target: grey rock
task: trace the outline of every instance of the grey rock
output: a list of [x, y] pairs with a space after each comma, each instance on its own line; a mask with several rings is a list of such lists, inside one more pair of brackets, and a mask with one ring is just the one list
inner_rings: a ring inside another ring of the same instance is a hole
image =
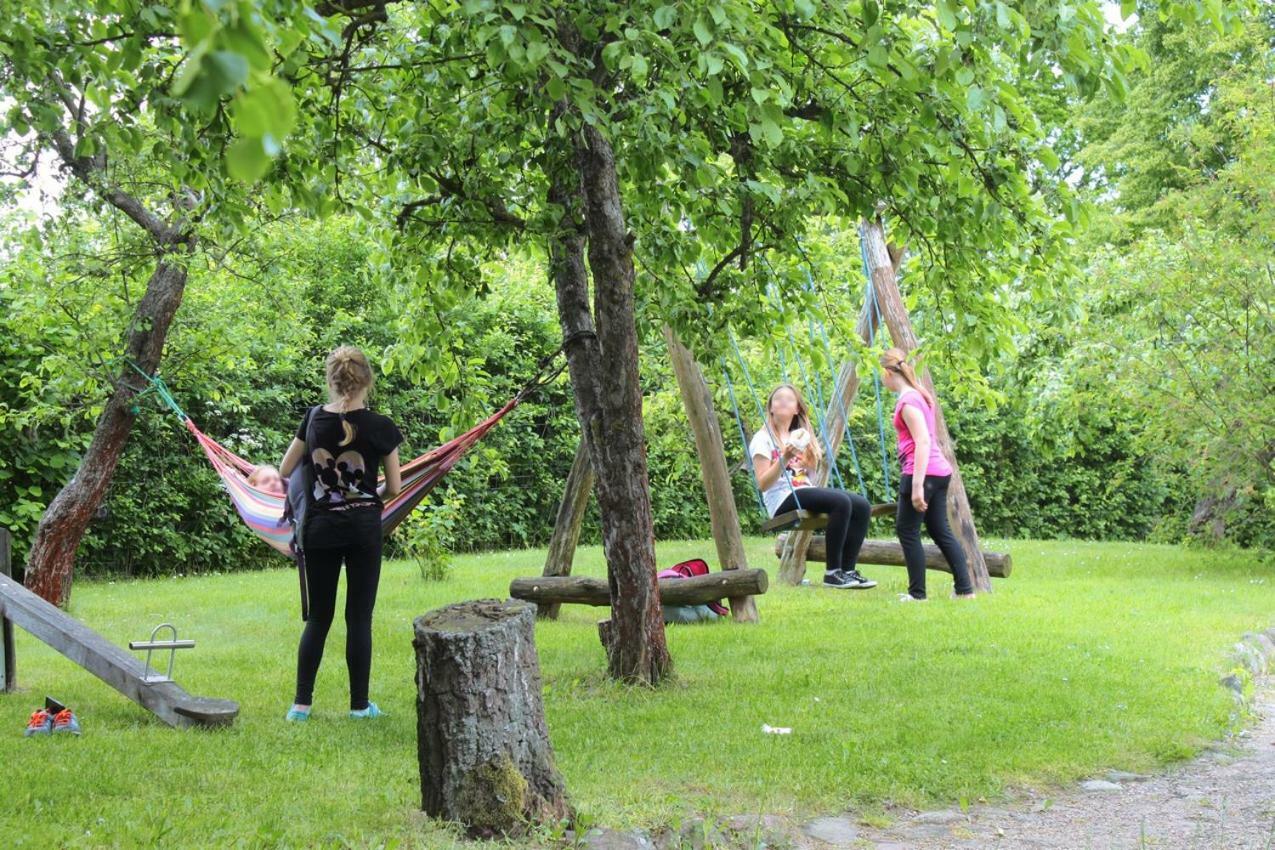
[[1220, 684], [1229, 689], [1238, 695], [1242, 695], [1244, 687], [1243, 681], [1241, 677], [1235, 674], [1230, 674], [1220, 679]]
[[1266, 633], [1260, 632], [1256, 633], [1251, 632], [1246, 634], [1242, 637], [1245, 641], [1257, 647], [1268, 659], [1275, 655], [1275, 641]]
[[1237, 663], [1254, 676], [1259, 676], [1265, 673], [1267, 665], [1266, 657], [1256, 648], [1248, 644], [1241, 642], [1234, 645], [1233, 655]]
[[964, 814], [958, 810], [940, 810], [921, 813], [913, 818], [913, 823], [926, 824], [950, 824], [960, 822], [965, 822], [969, 819]]
[[837, 847], [853, 847], [858, 843], [859, 835], [859, 827], [850, 817], [840, 816], [838, 817], [822, 817], [809, 822], [803, 827], [803, 831], [808, 835], [825, 843]]
[[1104, 776], [1108, 781], [1113, 783], [1132, 782], [1137, 782], [1144, 781], [1150, 778], [1148, 775], [1116, 770], [1111, 770]]
[[1080, 783], [1080, 787], [1084, 790], [1090, 792], [1109, 792], [1122, 790], [1122, 786], [1116, 783], [1100, 779], [1092, 779]]
[[584, 837], [582, 846], [591, 850], [653, 850], [654, 845], [650, 839], [641, 832], [612, 830], [599, 828], [593, 828]]
[[785, 835], [788, 831], [788, 824], [782, 817], [769, 814], [763, 815], [748, 814], [732, 816], [723, 820], [719, 825], [723, 830], [751, 835], [755, 833], [760, 833], [764, 835]]
[[725, 846], [729, 843], [716, 824], [710, 823], [702, 818], [695, 818], [683, 824], [680, 832], [678, 850], [703, 850]]
[[952, 839], [951, 824], [918, 822], [914, 820], [904, 825], [901, 829], [908, 839], [915, 841], [930, 840], [935, 841], [946, 841]]

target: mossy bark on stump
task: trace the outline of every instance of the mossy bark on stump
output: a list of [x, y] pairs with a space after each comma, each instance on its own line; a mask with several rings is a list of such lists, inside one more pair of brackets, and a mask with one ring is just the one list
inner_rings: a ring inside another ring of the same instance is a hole
[[460, 603], [432, 611], [414, 620], [417, 667], [418, 715], [418, 747], [423, 809], [428, 815], [463, 824], [472, 837], [519, 836], [533, 825], [555, 823], [573, 817], [562, 778], [556, 767], [544, 717], [540, 672], [534, 641], [535, 605], [490, 599]]

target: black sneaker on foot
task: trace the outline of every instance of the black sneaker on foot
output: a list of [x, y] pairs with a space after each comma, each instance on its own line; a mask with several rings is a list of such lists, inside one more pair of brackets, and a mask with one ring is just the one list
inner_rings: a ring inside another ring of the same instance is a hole
[[843, 571], [843, 575], [848, 579], [853, 582], [852, 587], [855, 589], [869, 589], [878, 586], [876, 582], [865, 577], [856, 570]]
[[823, 586], [828, 588], [839, 589], [850, 589], [856, 586], [855, 581], [846, 575], [842, 570], [826, 571], [823, 580]]

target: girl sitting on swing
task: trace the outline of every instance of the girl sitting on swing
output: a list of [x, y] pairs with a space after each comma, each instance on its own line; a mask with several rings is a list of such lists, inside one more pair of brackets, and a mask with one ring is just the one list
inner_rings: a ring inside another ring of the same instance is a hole
[[864, 496], [835, 489], [810, 486], [810, 477], [820, 463], [822, 452], [810, 424], [809, 412], [797, 389], [789, 384], [781, 384], [770, 393], [766, 407], [767, 421], [752, 439], [749, 449], [758, 485], [770, 517], [800, 509], [827, 515], [826, 540], [826, 569], [822, 585], [837, 589], [870, 589], [877, 584], [858, 573], [856, 562], [869, 526], [871, 506]]

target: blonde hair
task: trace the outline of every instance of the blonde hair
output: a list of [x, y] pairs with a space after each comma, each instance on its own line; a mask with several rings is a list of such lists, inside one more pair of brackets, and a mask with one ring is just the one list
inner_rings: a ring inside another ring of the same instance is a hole
[[[329, 392], [333, 400], [346, 399], [374, 385], [374, 375], [369, 362], [364, 354], [358, 347], [345, 345], [334, 349], [329, 355], [326, 361], [326, 378]], [[353, 442], [357, 433], [356, 428], [344, 418], [344, 412], [341, 419], [345, 438], [338, 445], [345, 446]]]
[[282, 482], [282, 478], [277, 468], [271, 465], [266, 464], [255, 467], [247, 477], [247, 483], [252, 486], [260, 489], [264, 478], [271, 474]]
[[883, 369], [899, 374], [908, 385], [920, 394], [927, 404], [933, 407], [934, 403], [933, 397], [922, 385], [912, 365], [907, 362], [907, 353], [895, 346], [882, 353], [879, 363]]
[[792, 384], [784, 383], [775, 387], [768, 396], [766, 406], [766, 414], [768, 418], [772, 417], [772, 405], [775, 395], [782, 390], [786, 389], [792, 392], [796, 400], [797, 410], [788, 426], [788, 430], [790, 434], [799, 428], [806, 430], [810, 436], [810, 440], [804, 454], [808, 467], [816, 466], [822, 461], [822, 452], [816, 430], [812, 427], [809, 411], [799, 390]]

